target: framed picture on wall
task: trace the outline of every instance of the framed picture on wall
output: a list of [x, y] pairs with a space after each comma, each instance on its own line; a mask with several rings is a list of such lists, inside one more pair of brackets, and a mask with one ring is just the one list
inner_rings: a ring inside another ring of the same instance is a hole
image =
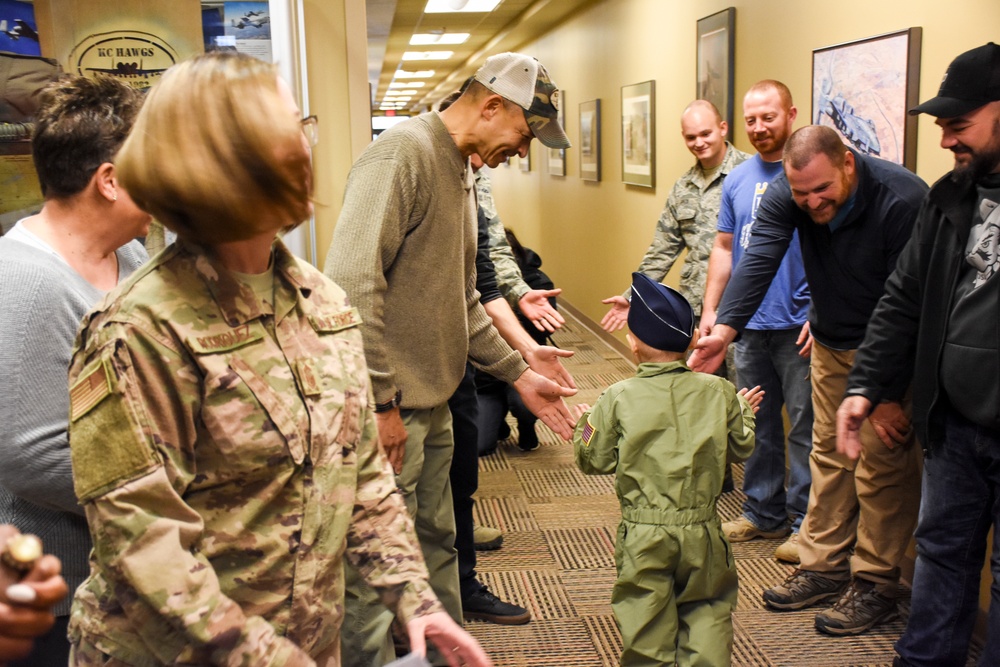
[[622, 121], [622, 181], [627, 184], [655, 188], [655, 81], [647, 81], [622, 87], [621, 99]]
[[[548, 154], [547, 169], [549, 174], [555, 176], [566, 176], [566, 149], [550, 149], [545, 150]], [[565, 91], [560, 89], [559, 93], [558, 120], [561, 127], [566, 128], [565, 117], [565, 103], [566, 105]]]
[[579, 139], [580, 153], [580, 179], [587, 181], [601, 181], [601, 111], [600, 98], [579, 104], [579, 125], [580, 135]]
[[834, 128], [850, 146], [861, 153], [879, 157], [915, 170], [916, 160], [917, 117], [908, 115], [907, 110], [917, 104], [922, 28], [914, 27], [909, 29], [813, 50], [812, 63], [812, 123]]
[[710, 101], [715, 105], [726, 122], [732, 127], [733, 121], [735, 30], [735, 7], [730, 7], [697, 21], [697, 47], [696, 98]]
[[519, 167], [522, 172], [529, 172], [531, 168], [531, 149], [530, 144], [528, 150], [526, 153], [525, 157], [521, 158], [519, 156]]

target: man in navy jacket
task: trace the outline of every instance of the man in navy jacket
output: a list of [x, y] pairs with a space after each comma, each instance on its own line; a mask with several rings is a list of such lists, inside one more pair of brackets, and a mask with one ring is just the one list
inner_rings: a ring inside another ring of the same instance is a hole
[[835, 412], [842, 399], [855, 354], [884, 285], [908, 239], [927, 186], [904, 167], [861, 154], [844, 146], [839, 136], [829, 127], [809, 126], [792, 133], [783, 155], [784, 175], [773, 181], [762, 199], [750, 243], [725, 292], [712, 333], [701, 340], [689, 364], [697, 370], [711, 369], [755, 312], [796, 230], [812, 298], [809, 321], [814, 340], [811, 373], [814, 414], [810, 497], [799, 540], [801, 567], [781, 584], [764, 592], [763, 598], [769, 609], [798, 610], [824, 600], [835, 599], [833, 606], [815, 615], [816, 629], [834, 635], [855, 635], [896, 617], [899, 567], [916, 523], [919, 498], [919, 452], [910, 436], [908, 402], [904, 394], [885, 397], [860, 432], [867, 446], [857, 462], [836, 450]]

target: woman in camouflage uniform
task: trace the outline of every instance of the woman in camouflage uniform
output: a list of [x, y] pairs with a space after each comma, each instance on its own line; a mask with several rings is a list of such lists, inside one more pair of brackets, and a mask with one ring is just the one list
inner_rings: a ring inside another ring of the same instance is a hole
[[178, 241], [136, 274], [84, 320], [71, 369], [71, 446], [76, 489], [95, 542], [90, 577], [76, 594], [70, 628], [74, 665], [340, 665], [339, 632], [343, 611], [342, 559], [347, 557], [407, 625], [415, 651], [423, 651], [426, 632], [453, 664], [490, 665], [482, 649], [449, 618], [432, 592], [410, 520], [377, 441], [357, 314], [336, 285], [290, 253], [276, 235], [310, 215], [310, 148], [292, 94], [270, 65], [240, 54], [212, 52], [172, 68], [152, 91], [118, 160], [122, 179], [141, 206], [178, 234]]

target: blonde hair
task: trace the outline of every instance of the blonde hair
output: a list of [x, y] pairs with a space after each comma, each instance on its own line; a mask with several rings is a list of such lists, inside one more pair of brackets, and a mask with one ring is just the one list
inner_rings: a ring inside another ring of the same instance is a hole
[[215, 50], [171, 67], [149, 94], [132, 131], [115, 160], [123, 186], [138, 205], [186, 240], [207, 244], [243, 240], [270, 230], [293, 226], [307, 218], [311, 173], [309, 154], [304, 145], [300, 125], [279, 94], [277, 70], [272, 65], [243, 54]]

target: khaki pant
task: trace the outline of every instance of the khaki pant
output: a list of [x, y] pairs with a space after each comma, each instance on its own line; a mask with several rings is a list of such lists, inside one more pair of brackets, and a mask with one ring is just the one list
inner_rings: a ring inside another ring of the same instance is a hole
[[[403, 411], [403, 420], [408, 434], [402, 472], [395, 478], [414, 523], [428, 571], [432, 588], [454, 620], [461, 625], [462, 615], [457, 556], [455, 548], [455, 523], [449, 473], [454, 446], [451, 417], [447, 404], [430, 409]], [[394, 616], [380, 601], [375, 592], [364, 583], [356, 571], [345, 561], [346, 590], [344, 623], [342, 627], [342, 662], [345, 667], [380, 667], [396, 659], [389, 630]]]
[[[855, 351], [836, 351], [813, 342], [811, 367], [812, 391], [814, 411], [813, 447], [810, 459], [812, 482], [807, 513], [800, 532], [799, 551], [802, 569], [823, 573], [834, 578], [846, 578], [852, 574], [878, 583], [895, 582], [899, 579], [899, 564], [913, 535], [919, 506], [921, 453], [912, 440], [891, 450], [883, 444], [867, 420], [861, 430], [862, 451], [858, 461], [852, 461], [836, 451], [836, 412], [844, 396], [848, 374], [853, 364]], [[907, 400], [903, 407], [909, 415], [910, 407]]]

